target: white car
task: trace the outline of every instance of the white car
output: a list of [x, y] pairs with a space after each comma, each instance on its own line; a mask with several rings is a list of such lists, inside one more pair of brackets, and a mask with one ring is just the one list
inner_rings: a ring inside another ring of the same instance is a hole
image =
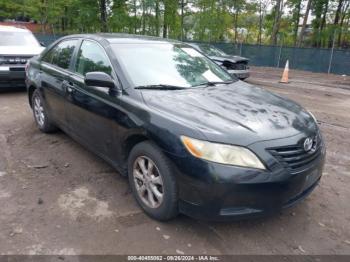
[[17, 87], [25, 87], [25, 66], [28, 59], [41, 53], [44, 49], [34, 36], [29, 30], [15, 27], [11, 26], [0, 26], [0, 88]]

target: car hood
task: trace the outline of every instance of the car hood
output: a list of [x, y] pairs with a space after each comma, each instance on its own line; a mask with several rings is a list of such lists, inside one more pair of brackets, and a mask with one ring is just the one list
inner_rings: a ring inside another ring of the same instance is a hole
[[163, 115], [188, 127], [195, 128], [203, 134], [205, 139], [215, 142], [242, 145], [248, 145], [260, 141], [282, 138], [304, 133], [308, 136], [317, 132], [317, 125], [311, 115], [300, 106], [292, 101], [274, 94], [261, 88], [255, 87], [241, 81], [228, 85], [222, 85], [211, 87], [182, 90], [163, 91], [155, 90], [143, 90], [142, 93], [145, 103], [154, 110], [160, 111]]
[[221, 62], [228, 61], [233, 63], [242, 62], [246, 62], [250, 60], [248, 59], [243, 57], [237, 56], [232, 56], [229, 55], [225, 56], [210, 56], [211, 59], [217, 61]]
[[22, 55], [25, 56], [32, 56], [40, 54], [45, 48], [40, 46], [0, 46], [0, 55], [9, 55], [18, 56]]

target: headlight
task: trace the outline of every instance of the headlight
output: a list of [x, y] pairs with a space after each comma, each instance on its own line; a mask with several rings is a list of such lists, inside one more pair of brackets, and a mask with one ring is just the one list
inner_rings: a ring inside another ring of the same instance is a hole
[[191, 138], [185, 136], [181, 136], [181, 139], [187, 150], [195, 157], [218, 163], [231, 165], [261, 169], [265, 169], [265, 167], [255, 154], [248, 149], [243, 147], [230, 145], [213, 143], [206, 141], [199, 140]]

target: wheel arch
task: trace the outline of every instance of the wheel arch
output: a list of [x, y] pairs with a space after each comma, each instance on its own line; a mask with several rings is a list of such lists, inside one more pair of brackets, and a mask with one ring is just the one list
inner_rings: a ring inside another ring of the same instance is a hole
[[32, 96], [34, 92], [37, 88], [35, 85], [30, 85], [27, 90], [28, 94], [28, 96], [30, 107], [32, 107]]
[[147, 141], [152, 141], [146, 134], [142, 133], [137, 133], [129, 136], [124, 140], [123, 145], [123, 152], [124, 160], [128, 161], [127, 160], [133, 147], [142, 142]]

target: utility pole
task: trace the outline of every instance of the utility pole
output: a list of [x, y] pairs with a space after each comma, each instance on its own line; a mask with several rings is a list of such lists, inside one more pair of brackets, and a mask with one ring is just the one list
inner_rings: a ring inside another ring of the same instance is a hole
[[280, 66], [280, 62], [282, 54], [282, 51], [284, 38], [283, 34], [278, 35], [281, 37], [279, 37], [280, 39], [280, 45], [278, 58], [277, 67], [278, 69]]
[[334, 30], [333, 39], [332, 47], [331, 52], [329, 63], [328, 72], [329, 75], [331, 73], [332, 63], [334, 51], [335, 42], [336, 30]]

